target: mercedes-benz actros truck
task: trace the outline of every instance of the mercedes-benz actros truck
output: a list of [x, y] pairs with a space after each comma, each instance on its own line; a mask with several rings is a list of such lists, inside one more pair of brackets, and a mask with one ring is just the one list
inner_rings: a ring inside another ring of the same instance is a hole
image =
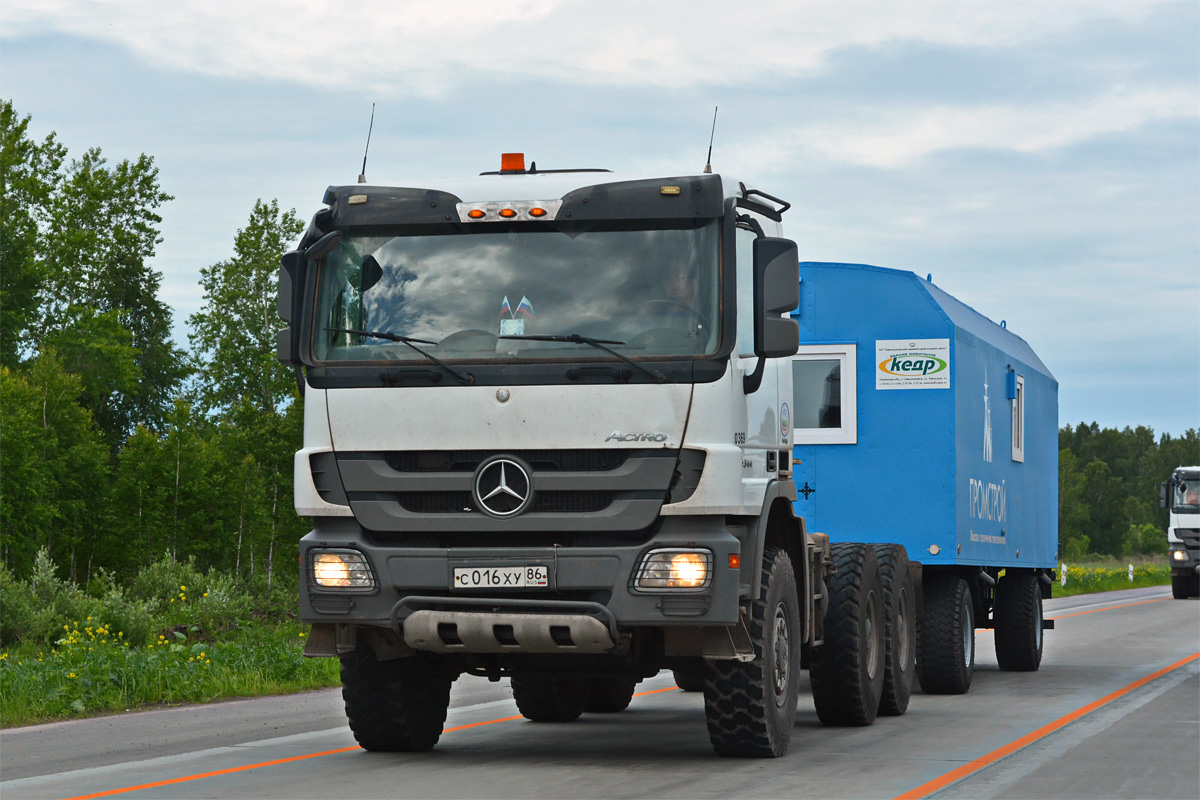
[[[920, 564], [886, 531], [848, 542], [834, 530], [812, 531], [797, 513], [797, 474], [795, 424], [827, 395], [794, 395], [802, 319], [798, 247], [781, 233], [787, 202], [721, 174], [618, 176], [603, 170], [541, 170], [510, 153], [498, 171], [467, 178], [332, 186], [297, 248], [283, 257], [279, 280], [279, 358], [294, 367], [304, 396], [304, 442], [295, 459], [295, 506], [313, 525], [300, 544], [300, 615], [313, 626], [306, 654], [340, 658], [346, 714], [357, 741], [367, 750], [424, 750], [434, 747], [443, 729], [451, 683], [463, 675], [509, 680], [518, 709], [531, 721], [560, 722], [626, 708], [640, 680], [671, 669], [682, 687], [702, 691], [710, 741], [721, 755], [771, 757], [785, 753], [793, 729], [801, 669], [808, 669], [818, 715], [827, 724], [862, 725], [906, 709], [915, 679], [919, 613], [964, 614], [962, 594], [923, 598]], [[1024, 665], [1041, 655], [1039, 559], [1031, 559], [1028, 581], [1013, 581], [1009, 602], [1032, 612], [996, 616]], [[843, 490], [856, 506], [893, 477], [865, 468]], [[967, 621], [927, 650], [952, 666], [963, 660]], [[968, 345], [932, 351], [924, 373], [970, 358]], [[883, 502], [899, 516], [920, 516], [926, 510], [899, 495]], [[980, 483], [979, 513], [1002, 513], [990, 484]], [[972, 562], [968, 576], [981, 593], [995, 574]], [[897, 374], [915, 371], [919, 348], [895, 361]], [[902, 382], [888, 389], [898, 398], [916, 387]]]

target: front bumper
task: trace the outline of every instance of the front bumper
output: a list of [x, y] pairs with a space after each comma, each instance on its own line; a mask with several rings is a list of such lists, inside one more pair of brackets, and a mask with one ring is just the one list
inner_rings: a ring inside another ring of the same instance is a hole
[[[491, 547], [416, 547], [380, 541], [351, 519], [321, 518], [300, 543], [300, 618], [306, 623], [338, 623], [389, 628], [420, 649], [441, 649], [433, 634], [453, 624], [462, 643], [452, 648], [461, 652], [504, 652], [503, 635], [499, 644], [490, 637], [497, 628], [505, 635], [524, 629], [529, 645], [518, 648], [526, 652], [565, 637], [594, 652], [610, 649], [625, 630], [636, 627], [729, 626], [738, 622], [741, 570], [730, 566], [730, 555], [742, 556], [740, 540], [728, 529], [723, 516], [665, 517], [650, 539], [622, 544], [618, 537], [610, 537], [615, 543], [595, 546], [507, 547], [500, 542]], [[712, 552], [712, 580], [702, 591], [648, 592], [633, 589], [633, 577], [646, 552], [669, 547], [703, 548]], [[375, 576], [377, 585], [373, 591], [353, 592], [315, 587], [311, 577], [309, 551], [315, 548], [346, 548], [363, 553]], [[529, 567], [546, 566], [548, 573], [547, 587], [508, 590], [452, 588], [455, 568]], [[414, 620], [407, 631], [404, 622]]]

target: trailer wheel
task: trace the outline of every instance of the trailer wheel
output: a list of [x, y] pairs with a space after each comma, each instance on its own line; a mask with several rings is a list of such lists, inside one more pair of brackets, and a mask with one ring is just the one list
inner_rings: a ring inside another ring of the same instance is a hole
[[1030, 572], [1007, 573], [998, 580], [995, 592], [995, 649], [1000, 669], [1006, 671], [1036, 671], [1039, 667], [1043, 651], [1043, 609], [1041, 592], [1037, 576]]
[[973, 600], [966, 581], [956, 576], [948, 575], [929, 575], [925, 581], [924, 605], [925, 611], [918, 638], [917, 676], [922, 689], [928, 694], [965, 694], [970, 686], [975, 663], [974, 618]]
[[1171, 579], [1172, 595], [1174, 599], [1187, 599], [1191, 597], [1200, 596], [1200, 575], [1172, 575]]
[[588, 682], [579, 678], [541, 675], [514, 675], [509, 682], [519, 711], [526, 718], [535, 722], [568, 722], [576, 720], [583, 712], [587, 698]]
[[697, 660], [695, 664], [684, 667], [677, 667], [672, 671], [677, 687], [686, 692], [703, 692], [705, 683], [704, 670], [704, 664], [703, 660]]
[[915, 588], [906, 551], [903, 546], [895, 544], [873, 545], [879, 564], [879, 573], [882, 586], [886, 619], [885, 640], [885, 671], [879, 710], [879, 715], [896, 716], [904, 714], [908, 707], [915, 678], [916, 644], [916, 631]]
[[711, 744], [718, 755], [742, 757], [779, 757], [786, 752], [794, 724], [798, 700], [800, 663], [800, 621], [795, 574], [788, 554], [780, 548], [767, 547], [763, 556], [760, 596], [751, 604], [748, 627], [755, 654], [752, 661], [710, 661], [705, 664], [705, 713]]
[[422, 654], [407, 658], [379, 662], [368, 647], [361, 644], [355, 652], [341, 658], [342, 693], [349, 725], [356, 740], [365, 750], [396, 752], [431, 750], [437, 742], [444, 726], [452, 678], [439, 671], [436, 657]]
[[594, 678], [589, 682], [583, 711], [590, 713], [615, 713], [625, 710], [629, 705], [633, 696], [638, 680], [634, 677], [615, 676], [611, 677]]
[[873, 546], [857, 543], [835, 543], [831, 547], [835, 571], [828, 586], [829, 604], [825, 618], [824, 643], [812, 649], [810, 672], [813, 697], [819, 719], [826, 725], [863, 726], [873, 724], [879, 710], [885, 674], [886, 628], [887, 623], [877, 557]]

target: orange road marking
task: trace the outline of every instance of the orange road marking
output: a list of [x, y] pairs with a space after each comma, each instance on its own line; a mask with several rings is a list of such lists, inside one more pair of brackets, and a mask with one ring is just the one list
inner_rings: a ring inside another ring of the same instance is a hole
[[[358, 745], [349, 747], [274, 760], [165, 780], [68, 798], [67, 800], [89, 800], [197, 780], [325, 756], [350, 752], [361, 749]], [[442, 733], [446, 733], [504, 722], [522, 720], [523, 716], [512, 716], [486, 721], [467, 724], [444, 729]], [[637, 697], [678, 690], [677, 686], [673, 686], [633, 694]]]
[[996, 750], [898, 796], [895, 800], [920, 800], [1014, 753], [1113, 701], [1170, 672], [1200, 658], [1200, 651], [1136, 681], [1072, 712]]
[[1152, 598], [1152, 599], [1110, 606], [1069, 614], [1062, 615], [1055, 617], [1051, 617], [1048, 619], [1060, 619], [1110, 610], [1166, 600], [1168, 598]]
[[358, 746], [338, 749], [275, 760], [260, 763], [165, 780], [134, 786], [111, 790], [70, 798], [70, 800], [89, 800], [93, 798], [101, 798], [141, 790], [176, 784], [211, 777], [313, 758], [358, 750]]

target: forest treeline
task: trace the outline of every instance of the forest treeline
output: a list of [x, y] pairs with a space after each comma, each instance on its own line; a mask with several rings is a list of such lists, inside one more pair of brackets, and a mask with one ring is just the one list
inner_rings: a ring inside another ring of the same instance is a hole
[[53, 133], [39, 142], [29, 135], [29, 116], [22, 117], [9, 101], [0, 101], [0, 486], [0, 559], [17, 576], [29, 576], [38, 550], [44, 547], [66, 577], [84, 585], [101, 567], [120, 577], [169, 554], [252, 581], [295, 578], [297, 541], [306, 529], [292, 509], [292, 460], [301, 436], [301, 410], [294, 375], [274, 358], [278, 258], [303, 229], [294, 212], [281, 212], [276, 202], [257, 202], [233, 241], [229, 258], [201, 269], [202, 308], [187, 320], [189, 348], [173, 343], [171, 310], [160, 297], [161, 275], [148, 265], [161, 241], [159, 207], [173, 199], [161, 189], [157, 167], [149, 155], [110, 164], [96, 147], [72, 158]]
[[[0, 105], [0, 216], [0, 560], [18, 577], [30, 576], [38, 550], [45, 548], [65, 578], [84, 585], [100, 572], [126, 577], [167, 554], [178, 561], [194, 557], [197, 568], [215, 567], [243, 582], [296, 580], [297, 542], [308, 527], [292, 510], [292, 455], [300, 447], [302, 407], [293, 373], [275, 360], [278, 259], [304, 228], [294, 211], [281, 211], [276, 201], [257, 201], [224, 260], [201, 269], [202, 310], [187, 319], [189, 347], [182, 349], [171, 340], [172, 312], [159, 296], [161, 275], [148, 265], [161, 241], [159, 207], [173, 199], [162, 190], [154, 160], [145, 155], [111, 165], [96, 147], [72, 158], [53, 133], [37, 142], [10, 101]], [[1165, 551], [1165, 513], [1157, 507], [1158, 485], [1176, 465], [1200, 462], [1200, 442], [1194, 429], [1178, 439], [1143, 428], [1117, 430], [1082, 424], [1060, 431], [1060, 545], [1063, 552], [1117, 554]]]

